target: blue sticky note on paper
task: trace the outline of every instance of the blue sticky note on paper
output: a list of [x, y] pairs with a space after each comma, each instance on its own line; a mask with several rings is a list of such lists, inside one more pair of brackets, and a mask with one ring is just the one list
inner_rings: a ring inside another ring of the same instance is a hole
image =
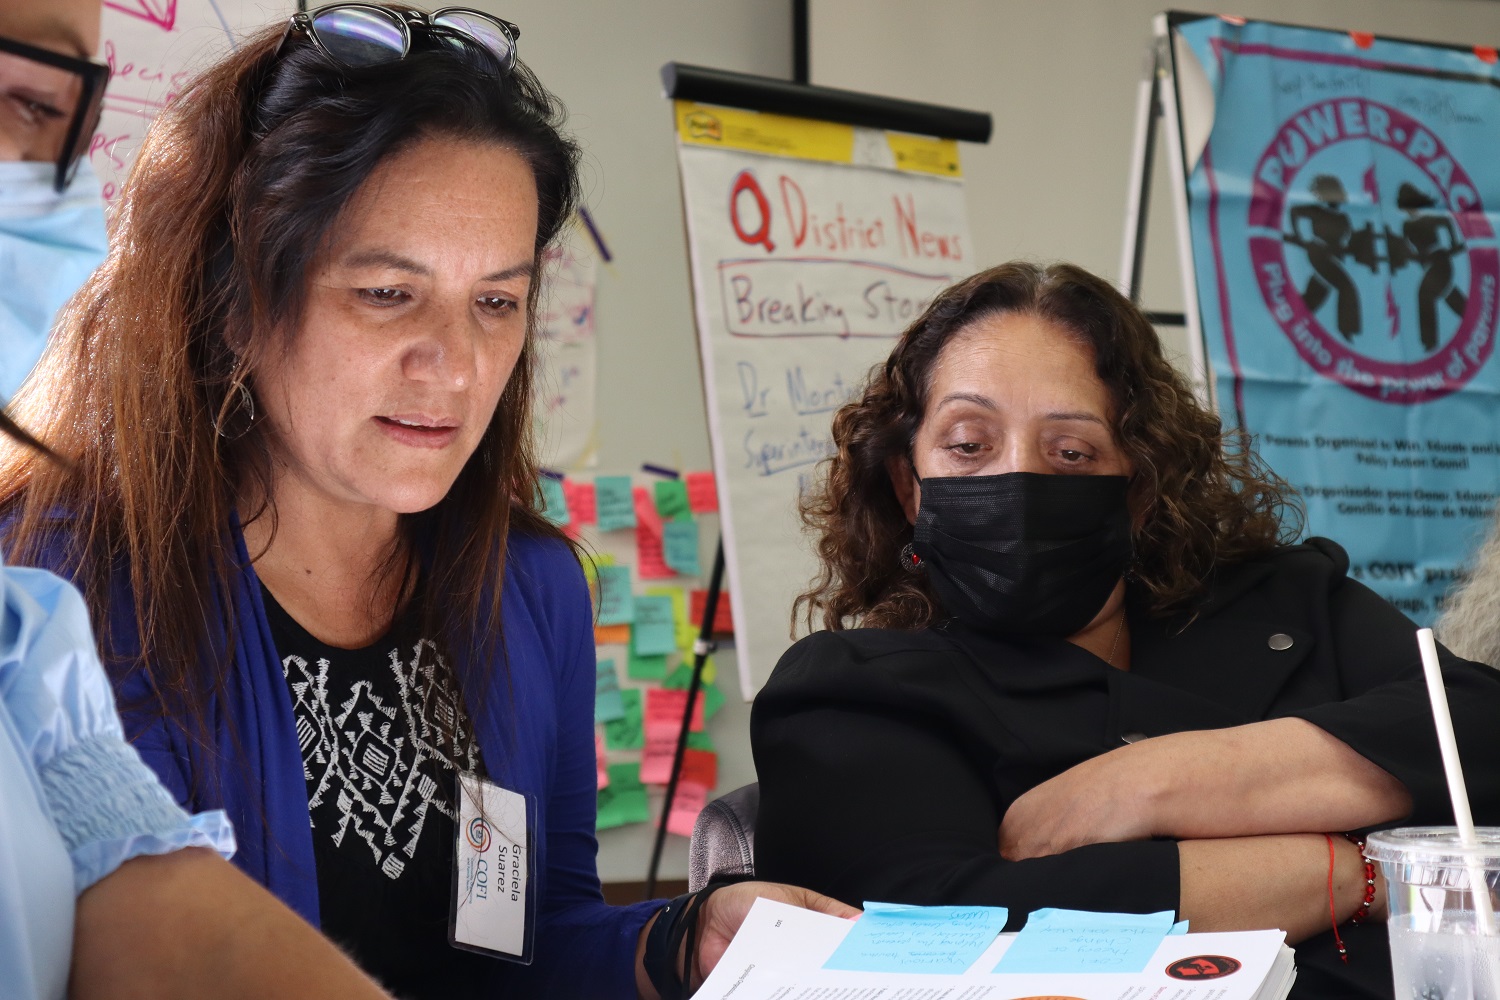
[[822, 968], [843, 971], [960, 974], [970, 968], [1005, 926], [1007, 910], [999, 907], [954, 906], [926, 907], [865, 903], [865, 912]]
[[688, 520], [674, 520], [663, 523], [663, 538], [664, 560], [671, 569], [684, 576], [697, 576], [701, 574], [699, 555], [699, 533], [697, 521]]
[[1103, 913], [1048, 908], [1031, 912], [1025, 926], [1001, 958], [993, 972], [1002, 973], [1138, 973], [1144, 970], [1174, 924], [1172, 911], [1149, 914]]
[[630, 624], [634, 620], [635, 614], [630, 567], [620, 565], [602, 565], [596, 569], [599, 600], [597, 624], [602, 625]]
[[595, 722], [608, 722], [623, 719], [626, 713], [614, 661], [610, 658], [596, 662], [596, 689]]
[[636, 528], [636, 521], [632, 480], [627, 476], [603, 476], [595, 478], [596, 507], [598, 530], [603, 532]]
[[634, 600], [635, 615], [631, 638], [633, 651], [643, 656], [670, 654], [676, 650], [676, 629], [671, 598], [667, 596], [636, 596]]
[[1172, 936], [1181, 935], [1189, 933], [1189, 921], [1183, 920], [1173, 924], [1167, 935]]

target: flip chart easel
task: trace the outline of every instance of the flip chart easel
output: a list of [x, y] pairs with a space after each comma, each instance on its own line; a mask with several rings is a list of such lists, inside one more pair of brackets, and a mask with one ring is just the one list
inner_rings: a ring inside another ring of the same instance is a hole
[[792, 602], [816, 569], [796, 514], [797, 501], [831, 448], [831, 414], [855, 392], [871, 365], [884, 359], [898, 334], [940, 289], [976, 268], [968, 235], [957, 140], [988, 141], [992, 121], [986, 114], [672, 63], [662, 68], [666, 96], [674, 101], [700, 351], [703, 369], [742, 696], [749, 702], [789, 643]]
[[1121, 275], [1132, 298], [1139, 299], [1152, 165], [1158, 141], [1166, 141], [1193, 380], [1227, 425], [1249, 433], [1260, 458], [1302, 496], [1307, 534], [1334, 537], [1350, 555], [1349, 577], [1365, 582], [1418, 623], [1433, 622], [1490, 522], [1500, 487], [1500, 368], [1492, 358], [1500, 331], [1500, 243], [1494, 219], [1500, 187], [1500, 55], [1492, 44], [1444, 44], [1235, 18], [1173, 12], [1156, 16], [1149, 74], [1141, 84]]

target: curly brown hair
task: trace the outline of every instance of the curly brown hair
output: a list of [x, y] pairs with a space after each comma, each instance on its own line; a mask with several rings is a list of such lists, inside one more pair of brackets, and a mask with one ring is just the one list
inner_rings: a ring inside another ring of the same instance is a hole
[[1010, 262], [973, 275], [940, 293], [903, 335], [885, 363], [872, 369], [862, 393], [838, 410], [831, 429], [837, 452], [825, 461], [822, 482], [801, 501], [802, 522], [815, 533], [821, 570], [795, 604], [792, 618], [833, 630], [856, 626], [911, 629], [925, 627], [943, 614], [923, 574], [903, 570], [896, 555], [914, 534], [888, 475], [888, 460], [907, 457], [925, 411], [931, 372], [946, 344], [977, 321], [1009, 313], [1027, 314], [1050, 322], [1092, 348], [1096, 373], [1111, 395], [1115, 437], [1134, 468], [1129, 494], [1134, 524], [1134, 559], [1129, 576], [1152, 616], [1164, 616], [1187, 607], [1204, 592], [1215, 567], [1251, 558], [1300, 535], [1303, 513], [1292, 489], [1258, 460], [1242, 432], [1225, 432], [1218, 417], [1200, 403], [1188, 382], [1165, 358], [1155, 331], [1142, 312], [1106, 281], [1074, 265]]

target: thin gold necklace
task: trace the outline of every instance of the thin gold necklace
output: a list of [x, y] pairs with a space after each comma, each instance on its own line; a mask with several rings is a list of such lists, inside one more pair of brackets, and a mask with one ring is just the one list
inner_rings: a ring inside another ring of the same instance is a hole
[[1122, 609], [1120, 615], [1120, 619], [1109, 650], [1109, 654], [1106, 661], [1109, 666], [1113, 667], [1113, 659], [1120, 639], [1123, 632], [1126, 616], [1124, 609]]

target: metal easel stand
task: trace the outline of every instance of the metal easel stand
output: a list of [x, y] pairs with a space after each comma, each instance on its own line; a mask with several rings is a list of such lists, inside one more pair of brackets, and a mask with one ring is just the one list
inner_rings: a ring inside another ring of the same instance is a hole
[[702, 685], [702, 676], [708, 656], [718, 647], [712, 639], [713, 626], [721, 593], [725, 564], [722, 536], [716, 548], [715, 559], [705, 599], [699, 635], [693, 646], [694, 659], [692, 675], [687, 694], [686, 707], [679, 731], [671, 771], [665, 793], [646, 882], [646, 899], [655, 898], [659, 869], [669, 820], [684, 760], [694, 710]]

